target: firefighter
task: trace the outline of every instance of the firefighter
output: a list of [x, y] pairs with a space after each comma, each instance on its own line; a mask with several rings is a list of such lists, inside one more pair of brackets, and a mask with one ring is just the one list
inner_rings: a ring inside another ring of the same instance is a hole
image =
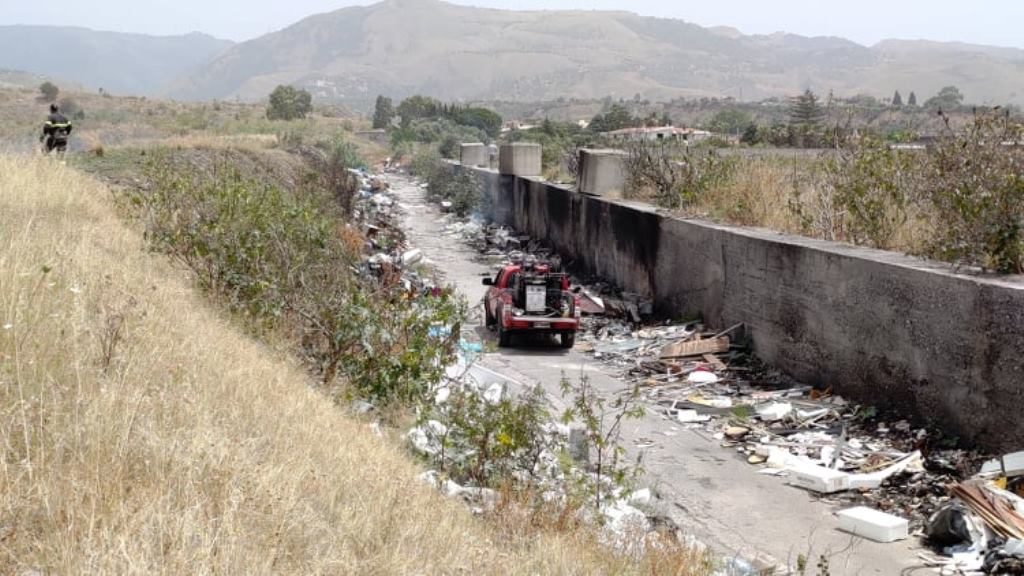
[[45, 150], [47, 154], [56, 150], [59, 155], [63, 155], [66, 151], [69, 137], [72, 131], [72, 124], [59, 110], [57, 104], [50, 104], [50, 113], [43, 127], [43, 133], [39, 141], [45, 144]]

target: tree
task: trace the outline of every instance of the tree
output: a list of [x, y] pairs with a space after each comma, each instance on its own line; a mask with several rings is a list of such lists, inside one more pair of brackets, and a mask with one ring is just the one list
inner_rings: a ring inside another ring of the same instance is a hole
[[39, 99], [42, 101], [56, 102], [59, 94], [59, 88], [51, 82], [47, 81], [40, 85], [39, 89], [41, 94]]
[[750, 123], [744, 130], [740, 140], [742, 144], [751, 145], [757, 145], [760, 141], [759, 126], [755, 123]]
[[892, 105], [895, 107], [903, 107], [903, 100], [900, 91], [896, 90], [892, 100]]
[[804, 93], [791, 99], [790, 114], [791, 124], [802, 126], [815, 126], [820, 122], [823, 117], [824, 113], [817, 95], [808, 88]]
[[496, 138], [500, 135], [503, 122], [502, 117], [495, 112], [489, 109], [476, 107], [470, 107], [461, 109], [457, 108], [450, 110], [448, 116], [458, 124], [474, 127], [484, 131], [492, 138]]
[[917, 98], [915, 92], [911, 91], [908, 98], [907, 104], [912, 107], [916, 107], [918, 103]]
[[403, 100], [397, 108], [397, 112], [401, 119], [403, 127], [408, 127], [413, 120], [428, 118], [435, 118], [441, 115], [443, 106], [442, 103], [432, 98], [420, 95], [415, 95]]
[[309, 92], [295, 88], [291, 86], [279, 85], [270, 95], [267, 117], [272, 120], [292, 120], [305, 118], [312, 110], [312, 98]]
[[708, 125], [710, 131], [721, 134], [733, 135], [738, 134], [753, 123], [753, 119], [749, 113], [740, 109], [732, 108], [728, 108], [717, 112]]
[[595, 116], [590, 125], [591, 132], [609, 132], [635, 126], [637, 121], [625, 106], [619, 103], [616, 103], [611, 105], [608, 111], [604, 114], [599, 114]]
[[964, 97], [957, 87], [953, 86], [946, 86], [940, 90], [938, 94], [924, 103], [925, 108], [950, 111], [955, 110], [961, 107], [964, 99]]
[[395, 115], [395, 109], [391, 98], [380, 95], [376, 99], [375, 112], [373, 118], [373, 129], [384, 129], [389, 127]]
[[802, 95], [792, 98], [790, 106], [790, 128], [793, 136], [791, 145], [812, 147], [818, 142], [820, 124], [824, 116], [824, 111], [817, 96], [808, 88]]

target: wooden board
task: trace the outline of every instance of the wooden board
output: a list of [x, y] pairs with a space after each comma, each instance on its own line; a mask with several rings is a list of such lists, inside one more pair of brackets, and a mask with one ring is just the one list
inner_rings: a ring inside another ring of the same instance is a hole
[[708, 353], [703, 355], [704, 361], [711, 365], [716, 372], [723, 372], [727, 370], [727, 365], [719, 358], [716, 355]]
[[729, 351], [730, 340], [727, 336], [718, 338], [702, 340], [693, 340], [669, 344], [662, 349], [660, 359], [683, 358], [725, 352]]

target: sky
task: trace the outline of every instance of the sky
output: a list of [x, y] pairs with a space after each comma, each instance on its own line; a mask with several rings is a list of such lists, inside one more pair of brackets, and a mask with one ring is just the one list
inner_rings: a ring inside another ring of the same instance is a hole
[[[1024, 3], [1019, 0], [927, 0], [698, 0], [451, 0], [458, 4], [514, 9], [570, 9], [625, 10], [651, 16], [678, 18], [706, 26], [724, 25], [736, 28], [747, 34], [763, 34], [782, 31], [811, 36], [822, 35], [840, 36], [868, 45], [887, 38], [957, 41], [1024, 48], [1024, 37], [1019, 32], [1024, 16]], [[39, 2], [28, 0], [0, 0], [0, 24], [76, 25], [96, 29], [164, 35], [198, 31], [237, 41], [248, 39], [283, 28], [307, 16], [369, 1], [334, 0], [46, 0]]]

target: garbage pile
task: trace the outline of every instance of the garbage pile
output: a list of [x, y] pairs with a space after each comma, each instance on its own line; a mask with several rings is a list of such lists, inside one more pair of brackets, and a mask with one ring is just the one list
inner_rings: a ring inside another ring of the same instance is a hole
[[[856, 405], [831, 390], [804, 386], [760, 365], [747, 351], [744, 325], [713, 332], [698, 323], [652, 322], [653, 303], [639, 295], [621, 292], [601, 281], [573, 281], [582, 286], [581, 305], [584, 315], [576, 348], [608, 366], [630, 385], [623, 393], [630, 394], [637, 390], [673, 424], [706, 434], [745, 459], [760, 474], [776, 476], [837, 506], [840, 528], [858, 536], [886, 543], [918, 535], [944, 554], [921, 557], [940, 574], [1024, 574], [1024, 452], [985, 462], [979, 453], [950, 447], [941, 435], [901, 419], [887, 419], [873, 407]], [[558, 255], [538, 241], [501, 226], [473, 221], [450, 223], [445, 230], [476, 247], [484, 263], [496, 265], [533, 258], [560, 262]]]
[[441, 289], [428, 270], [420, 266], [424, 261], [424, 254], [419, 249], [409, 249], [406, 237], [400, 225], [400, 214], [397, 202], [390, 192], [390, 184], [383, 174], [372, 174], [360, 169], [349, 169], [359, 182], [359, 191], [354, 203], [353, 221], [362, 228], [361, 232], [365, 238], [363, 272], [379, 279], [399, 279], [406, 291], [416, 294], [438, 293]]

